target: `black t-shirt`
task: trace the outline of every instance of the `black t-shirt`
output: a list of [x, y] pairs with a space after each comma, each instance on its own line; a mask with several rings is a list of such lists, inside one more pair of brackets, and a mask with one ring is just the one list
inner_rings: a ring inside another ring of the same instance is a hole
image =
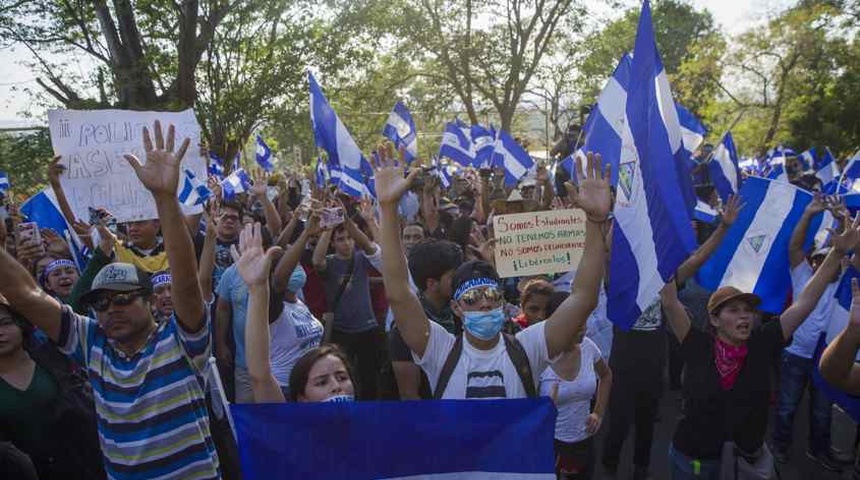
[[744, 451], [753, 452], [761, 446], [766, 432], [772, 375], [775, 370], [776, 353], [786, 346], [780, 322], [776, 319], [754, 329], [747, 343], [748, 352], [734, 385], [729, 391], [722, 390], [719, 384], [719, 374], [716, 367], [713, 336], [695, 328], [691, 328], [680, 348], [686, 365], [683, 378], [683, 390], [684, 406], [673, 440], [676, 450], [690, 457], [701, 459], [715, 459], [720, 457], [722, 445], [725, 441], [732, 440]]
[[613, 336], [610, 360], [610, 366], [614, 374], [633, 374], [639, 377], [646, 376], [653, 378], [657, 382], [661, 381], [666, 360], [667, 344], [668, 339], [666, 326], [659, 297], [645, 309], [629, 331], [624, 331], [617, 327], [613, 327]]

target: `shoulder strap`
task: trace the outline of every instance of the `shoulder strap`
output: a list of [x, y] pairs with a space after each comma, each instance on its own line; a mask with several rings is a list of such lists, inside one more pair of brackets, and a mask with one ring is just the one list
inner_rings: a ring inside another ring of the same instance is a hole
[[348, 285], [351, 281], [354, 274], [355, 266], [355, 253], [351, 258], [349, 262], [346, 274], [342, 279], [339, 289], [334, 299], [331, 310], [332, 312], [336, 312], [337, 308], [344, 293]]
[[503, 337], [505, 344], [506, 350], [519, 376], [528, 397], [533, 398], [537, 396], [536, 389], [529, 361], [525, 351], [522, 345], [514, 335], [507, 334], [503, 333]]
[[456, 335], [456, 340], [445, 361], [439, 375], [434, 393], [434, 399], [438, 400], [441, 399], [448, 384], [454, 370], [460, 358], [463, 347], [463, 335]]

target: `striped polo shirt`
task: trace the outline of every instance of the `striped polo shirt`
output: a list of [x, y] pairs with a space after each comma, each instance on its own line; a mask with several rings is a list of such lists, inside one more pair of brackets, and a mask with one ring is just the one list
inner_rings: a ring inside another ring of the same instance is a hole
[[107, 472], [111, 479], [206, 479], [219, 478], [217, 454], [211, 436], [202, 382], [211, 348], [209, 318], [200, 332], [192, 334], [184, 331], [174, 317], [160, 325], [137, 354], [129, 358], [115, 348], [94, 319], [76, 314], [69, 307], [63, 306], [59, 344], [61, 350], [87, 369], [94, 392], [99, 434]]

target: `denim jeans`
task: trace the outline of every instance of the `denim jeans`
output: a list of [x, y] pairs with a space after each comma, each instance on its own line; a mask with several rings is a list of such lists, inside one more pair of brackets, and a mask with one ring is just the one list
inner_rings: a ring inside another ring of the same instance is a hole
[[669, 445], [669, 456], [670, 480], [719, 480], [720, 476], [720, 459], [702, 460], [698, 460], [691, 458], [676, 450], [673, 444]]
[[784, 351], [782, 355], [780, 374], [779, 402], [776, 411], [773, 433], [773, 447], [779, 451], [784, 452], [788, 450], [792, 441], [795, 414], [805, 389], [809, 388], [810, 394], [810, 422], [808, 444], [808, 450], [816, 455], [829, 453], [832, 409], [832, 402], [827, 396], [813, 385], [811, 376], [814, 368], [813, 360], [800, 357]]

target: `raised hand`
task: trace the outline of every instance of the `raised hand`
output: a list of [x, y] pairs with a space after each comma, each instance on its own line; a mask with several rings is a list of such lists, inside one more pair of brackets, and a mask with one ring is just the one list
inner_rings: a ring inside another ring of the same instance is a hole
[[851, 279], [852, 297], [852, 301], [850, 309], [849, 323], [848, 328], [852, 330], [860, 332], [860, 285], [858, 285], [858, 278]]
[[262, 286], [267, 285], [271, 269], [271, 265], [281, 248], [275, 245], [264, 252], [262, 244], [261, 226], [259, 222], [252, 225], [246, 225], [240, 234], [238, 251], [235, 245], [231, 245], [231, 255], [242, 278], [248, 286]]
[[155, 196], [175, 197], [179, 182], [181, 161], [190, 143], [190, 139], [185, 139], [174, 154], [175, 130], [173, 125], [169, 125], [166, 140], [163, 135], [160, 121], [154, 121], [154, 144], [148, 128], [144, 126], [143, 133], [143, 143], [146, 154], [146, 163], [142, 164], [136, 156], [129, 154], [123, 155], [134, 170], [141, 183]]
[[848, 252], [853, 251], [860, 245], [860, 213], [858, 213], [850, 223], [846, 223], [842, 232], [837, 234], [833, 229], [828, 229], [831, 233], [831, 243], [834, 249], [838, 252], [844, 254]]
[[361, 199], [359, 203], [358, 208], [359, 213], [362, 218], [369, 222], [375, 220], [375, 211], [372, 199], [366, 196]]
[[722, 223], [727, 226], [731, 226], [737, 220], [739, 213], [743, 206], [741, 203], [741, 197], [737, 194], [732, 194], [724, 206], [722, 213]]
[[267, 192], [267, 184], [266, 180], [265, 175], [260, 169], [255, 169], [251, 172], [252, 174], [253, 183], [250, 189], [250, 193], [258, 198], [261, 198], [265, 196]]
[[60, 178], [61, 174], [65, 171], [66, 167], [58, 163], [63, 158], [59, 155], [55, 155], [52, 159], [48, 164], [47, 173], [48, 180], [51, 186], [60, 186]]
[[578, 189], [568, 189], [573, 203], [585, 212], [590, 221], [601, 222], [606, 220], [611, 209], [611, 195], [608, 180], [611, 176], [611, 164], [606, 164], [604, 169], [601, 155], [587, 152], [587, 166], [584, 172], [581, 158], [577, 158], [576, 162], [577, 176], [579, 183]]
[[393, 159], [390, 148], [382, 148], [379, 152], [379, 164], [374, 166], [374, 175], [377, 200], [381, 203], [391, 204], [399, 202], [401, 198], [409, 189], [420, 170], [416, 169], [411, 170], [408, 175], [404, 178], [403, 173], [403, 168], [398, 161]]
[[819, 213], [825, 210], [827, 206], [824, 195], [817, 191], [814, 195], [812, 202], [809, 203], [806, 208], [806, 212], [812, 215]]

